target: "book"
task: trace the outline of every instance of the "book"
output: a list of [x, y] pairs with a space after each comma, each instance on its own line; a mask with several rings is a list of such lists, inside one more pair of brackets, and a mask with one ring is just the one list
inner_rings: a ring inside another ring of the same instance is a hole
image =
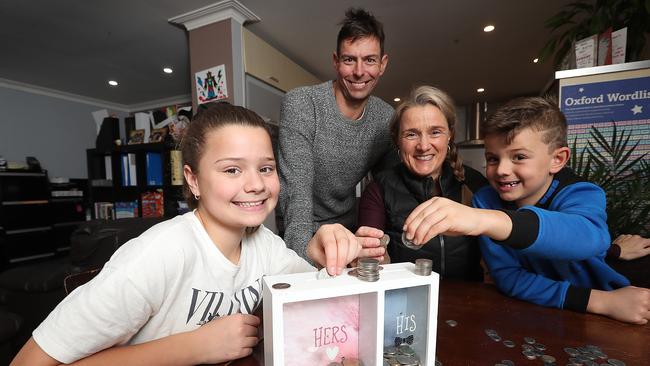
[[95, 218], [98, 219], [114, 219], [113, 203], [109, 202], [95, 202], [94, 205]]
[[137, 173], [136, 156], [133, 152], [128, 154], [129, 174], [128, 176], [129, 180], [129, 184], [127, 185], [133, 186], [137, 186]]
[[142, 217], [160, 217], [164, 216], [164, 201], [163, 194], [162, 190], [157, 190], [155, 191], [145, 192], [141, 194], [142, 212]]
[[162, 161], [160, 153], [154, 152], [146, 152], [146, 177], [147, 185], [154, 186], [159, 186], [163, 184]]
[[129, 201], [127, 202], [115, 202], [114, 206], [115, 212], [115, 219], [126, 218], [133, 218], [138, 217], [138, 201]]
[[112, 180], [112, 162], [111, 157], [110, 155], [106, 155], [104, 156], [105, 174], [105, 179], [108, 180]]
[[592, 67], [596, 66], [597, 58], [597, 41], [598, 35], [594, 35], [578, 41], [575, 44], [576, 64], [577, 68], [581, 68]]
[[182, 155], [180, 150], [170, 150], [170, 159], [171, 181], [171, 185], [183, 185], [184, 178], [183, 173]]
[[128, 186], [130, 185], [129, 174], [130, 171], [129, 166], [128, 156], [126, 154], [122, 154], [121, 157], [121, 165], [120, 163], [121, 171], [121, 182], [122, 186]]

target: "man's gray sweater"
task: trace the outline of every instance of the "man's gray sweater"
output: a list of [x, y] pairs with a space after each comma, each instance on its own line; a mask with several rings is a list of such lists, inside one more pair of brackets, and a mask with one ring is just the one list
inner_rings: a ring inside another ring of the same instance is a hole
[[340, 223], [353, 231], [356, 226], [355, 197], [355, 186], [370, 171], [377, 171], [398, 161], [391, 141], [388, 125], [394, 111], [392, 107], [378, 98], [371, 96], [360, 120], [351, 120], [342, 115], [336, 103], [332, 80], [318, 85], [297, 88], [287, 93], [283, 99], [280, 122], [278, 163], [281, 186], [279, 207], [284, 218], [285, 233], [284, 239], [288, 246], [306, 259], [306, 245], [321, 224]]

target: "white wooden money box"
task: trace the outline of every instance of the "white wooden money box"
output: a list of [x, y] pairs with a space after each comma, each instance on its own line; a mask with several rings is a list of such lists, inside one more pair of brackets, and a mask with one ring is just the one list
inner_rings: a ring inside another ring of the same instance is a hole
[[361, 364], [365, 366], [383, 366], [384, 351], [388, 348], [408, 344], [422, 365], [433, 365], [435, 358], [439, 285], [439, 275], [434, 272], [427, 276], [416, 275], [414, 263], [385, 264], [379, 272], [380, 278], [375, 282], [367, 282], [348, 274], [352, 269], [346, 269], [341, 276], [319, 279], [315, 272], [265, 277], [263, 290], [264, 348], [265, 365], [270, 366]]

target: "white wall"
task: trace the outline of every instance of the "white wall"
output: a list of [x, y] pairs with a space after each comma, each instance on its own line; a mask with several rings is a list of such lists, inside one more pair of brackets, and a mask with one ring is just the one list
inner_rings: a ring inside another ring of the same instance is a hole
[[[95, 147], [96, 127], [91, 114], [95, 110], [107, 108], [98, 104], [94, 105], [86, 101], [74, 101], [73, 98], [58, 97], [53, 93], [28, 92], [25, 88], [18, 88], [0, 83], [0, 154], [10, 161], [25, 161], [25, 156], [35, 156], [40, 162], [42, 167], [48, 170], [50, 177], [87, 178], [85, 149]], [[123, 111], [111, 109], [121, 119], [128, 114]]]

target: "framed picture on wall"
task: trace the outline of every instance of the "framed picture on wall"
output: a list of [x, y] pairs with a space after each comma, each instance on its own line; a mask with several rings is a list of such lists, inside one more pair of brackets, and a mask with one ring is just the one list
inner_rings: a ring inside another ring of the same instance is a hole
[[163, 142], [168, 131], [167, 127], [162, 127], [164, 128], [160, 128], [154, 129], [152, 130], [149, 138], [149, 142], [153, 143], [158, 142]]

